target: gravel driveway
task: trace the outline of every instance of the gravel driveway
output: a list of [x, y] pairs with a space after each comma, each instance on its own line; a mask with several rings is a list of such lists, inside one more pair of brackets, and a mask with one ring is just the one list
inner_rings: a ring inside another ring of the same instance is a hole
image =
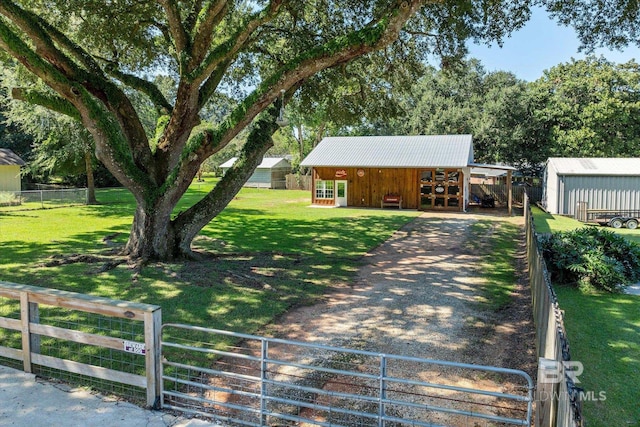
[[[395, 233], [391, 238], [369, 253], [358, 273], [356, 284], [328, 295], [325, 303], [293, 309], [268, 329], [270, 333], [280, 338], [340, 347], [354, 348], [375, 352], [525, 370], [534, 378], [536, 366], [535, 339], [527, 283], [519, 283], [509, 306], [497, 312], [484, 310], [477, 302], [481, 294], [479, 287], [484, 280], [478, 266], [483, 246], [487, 244], [496, 226], [503, 220], [522, 226], [523, 218], [494, 215], [462, 213], [424, 213]], [[413, 376], [425, 381], [518, 394], [522, 394], [522, 383], [504, 378], [495, 378], [459, 370], [442, 370], [416, 371], [416, 366], [406, 366]], [[424, 420], [449, 425], [491, 425], [439, 414], [429, 416]], [[480, 220], [489, 220], [492, 225], [479, 234], [470, 227]], [[493, 414], [519, 417], [523, 414], [497, 408]], [[525, 278], [524, 253], [520, 253], [516, 261]], [[453, 403], [452, 408], [468, 410], [470, 406], [458, 407]], [[454, 403], [459, 394], [450, 396]], [[398, 414], [413, 418], [414, 414]]]
[[[365, 342], [365, 350], [470, 363], [500, 365], [499, 349], [491, 349], [496, 358], [486, 357], [478, 346], [477, 330], [481, 328], [485, 341], [488, 337], [486, 329], [493, 329], [494, 334], [515, 334], [507, 344], [509, 353], [514, 342], [523, 342], [519, 351], [529, 353], [534, 349], [526, 341], [532, 330], [527, 311], [518, 306], [513, 309], [520, 314], [516, 319], [508, 309], [498, 314], [481, 310], [476, 302], [480, 294], [478, 287], [485, 279], [480, 275], [477, 263], [481, 254], [467, 243], [470, 233], [469, 227], [479, 220], [506, 221], [522, 224], [523, 219], [500, 216], [445, 213], [425, 213], [398, 231], [388, 240], [367, 255], [365, 265], [359, 269], [357, 282], [353, 286], [329, 295], [324, 303], [292, 310], [269, 328], [278, 336], [289, 339], [346, 347], [351, 341]], [[528, 296], [517, 293], [514, 298], [523, 297], [526, 305]], [[492, 238], [490, 229], [481, 239]], [[489, 339], [486, 344], [493, 346], [499, 343]], [[528, 366], [506, 366], [521, 369]], [[521, 286], [517, 292], [527, 292]]]

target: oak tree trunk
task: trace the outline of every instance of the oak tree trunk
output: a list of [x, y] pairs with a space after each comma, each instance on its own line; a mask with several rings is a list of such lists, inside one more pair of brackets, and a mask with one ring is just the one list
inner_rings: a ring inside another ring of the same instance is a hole
[[85, 166], [87, 178], [87, 198], [86, 202], [88, 205], [97, 204], [97, 201], [95, 191], [95, 181], [93, 171], [93, 161], [91, 153], [88, 149], [84, 154], [85, 162]]
[[[278, 128], [275, 122], [277, 108], [272, 108], [269, 112], [257, 120], [250, 133], [238, 159], [217, 184], [213, 190], [197, 203], [172, 219], [171, 216], [179, 199], [175, 201], [174, 192], [169, 192], [158, 196], [153, 203], [147, 203], [143, 197], [139, 197], [131, 231], [124, 253], [133, 258], [169, 260], [181, 258], [193, 258], [192, 241], [205, 226], [222, 211], [237, 194], [260, 163], [267, 150], [273, 146], [272, 136]], [[192, 180], [195, 176], [199, 168], [193, 170]]]

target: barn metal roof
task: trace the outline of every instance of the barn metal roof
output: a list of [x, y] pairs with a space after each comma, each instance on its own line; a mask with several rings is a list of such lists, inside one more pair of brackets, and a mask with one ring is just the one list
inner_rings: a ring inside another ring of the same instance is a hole
[[0, 165], [7, 166], [7, 165], [14, 166], [24, 166], [27, 164], [23, 160], [10, 149], [4, 149], [0, 148]]
[[599, 175], [640, 176], [640, 158], [549, 158], [548, 165], [552, 165], [559, 175]]
[[473, 148], [471, 135], [420, 135], [418, 136], [369, 136], [347, 137], [326, 137], [318, 145], [301, 163], [301, 166], [352, 167], [391, 167], [400, 168], [423, 167], [466, 167], [473, 162]]

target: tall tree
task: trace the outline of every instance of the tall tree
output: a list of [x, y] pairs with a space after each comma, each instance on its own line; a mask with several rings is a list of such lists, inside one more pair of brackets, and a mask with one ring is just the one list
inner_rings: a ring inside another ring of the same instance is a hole
[[[190, 244], [199, 231], [226, 206], [249, 177], [271, 144], [283, 90], [288, 99], [304, 82], [321, 72], [383, 48], [405, 49], [409, 47], [450, 57], [464, 48], [465, 39], [496, 40], [523, 24], [529, 16], [529, 0], [486, 2], [443, 0], [294, 0], [190, 0], [122, 1], [98, 0], [3, 0], [0, 4], [0, 47], [51, 88], [54, 94], [21, 88], [13, 96], [77, 118], [92, 133], [97, 157], [134, 196], [138, 204], [125, 252], [133, 257], [168, 259], [191, 254]], [[239, 132], [251, 125], [240, 159], [213, 190], [196, 204], [172, 218], [173, 209], [205, 160], [228, 144]], [[148, 137], [138, 112], [123, 87], [144, 93], [156, 108], [158, 119], [154, 137]], [[221, 97], [232, 97], [235, 103], [223, 120], [212, 123], [203, 122], [202, 110]], [[151, 77], [163, 69], [178, 83], [174, 97], [163, 95]]]
[[591, 56], [583, 60], [573, 60], [568, 63], [558, 65], [545, 72], [542, 78], [531, 84], [531, 93], [537, 104], [534, 115], [537, 122], [545, 122], [547, 137], [549, 141], [549, 155], [558, 156], [613, 157], [637, 156], [640, 151], [640, 66], [633, 61], [623, 64], [615, 64], [604, 59]]
[[[76, 120], [64, 115], [56, 113], [39, 106], [15, 101], [11, 101], [5, 98], [3, 107], [6, 124], [30, 136], [29, 159], [27, 170], [29, 175], [34, 178], [47, 180], [51, 175], [66, 176], [86, 176], [87, 194], [87, 204], [97, 204], [95, 193], [93, 142], [91, 134]], [[6, 88], [11, 88], [17, 76], [12, 67], [0, 66], [2, 74], [1, 83]]]
[[402, 132], [412, 134], [472, 134], [474, 139], [474, 148], [475, 156], [478, 161], [488, 163], [505, 162], [521, 168], [527, 168], [544, 160], [545, 151], [541, 150], [531, 115], [530, 103], [526, 83], [516, 78], [513, 74], [501, 71], [487, 73], [479, 61], [473, 59], [461, 62], [453, 69], [428, 69], [422, 78], [415, 83], [410, 91], [405, 93], [402, 103], [405, 114], [395, 121], [393, 126]]

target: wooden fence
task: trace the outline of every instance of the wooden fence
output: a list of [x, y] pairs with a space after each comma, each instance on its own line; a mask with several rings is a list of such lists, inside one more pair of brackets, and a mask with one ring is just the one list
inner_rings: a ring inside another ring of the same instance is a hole
[[583, 427], [583, 421], [580, 397], [580, 389], [576, 387], [568, 368], [571, 364], [569, 345], [563, 321], [563, 315], [552, 287], [545, 262], [539, 250], [529, 202], [525, 195], [526, 239], [530, 286], [531, 284], [533, 312], [536, 331], [536, 348], [539, 361], [538, 370], [538, 381], [536, 401], [536, 427]]
[[160, 354], [161, 310], [159, 306], [121, 301], [69, 292], [23, 285], [0, 281], [0, 357], [21, 361], [25, 372], [40, 372], [44, 367], [140, 388], [146, 390], [146, 402], [148, 406], [157, 406], [161, 393], [160, 368]]
[[[471, 197], [470, 201], [473, 202], [474, 196], [481, 200], [484, 195], [492, 196], [499, 203], [506, 206], [508, 202], [508, 195], [507, 186], [504, 184], [471, 184]], [[527, 194], [531, 203], [536, 203], [542, 200], [543, 187], [512, 186], [512, 202], [518, 205], [524, 205], [525, 194]]]
[[311, 190], [312, 186], [312, 181], [310, 175], [288, 174], [286, 177], [286, 189], [293, 190]]

